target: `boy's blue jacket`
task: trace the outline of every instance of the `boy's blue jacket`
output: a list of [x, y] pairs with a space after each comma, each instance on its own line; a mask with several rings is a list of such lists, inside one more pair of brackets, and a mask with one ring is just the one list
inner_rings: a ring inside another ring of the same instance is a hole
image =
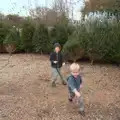
[[70, 93], [74, 93], [75, 88], [77, 91], [80, 91], [80, 85], [82, 84], [82, 80], [80, 75], [79, 74], [77, 78], [76, 78], [72, 75], [70, 75], [67, 80], [68, 82], [68, 88]]

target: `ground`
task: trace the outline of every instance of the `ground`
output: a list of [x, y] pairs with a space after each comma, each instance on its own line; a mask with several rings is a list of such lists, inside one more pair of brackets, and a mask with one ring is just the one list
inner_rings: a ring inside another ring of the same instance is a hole
[[[29, 54], [15, 54], [10, 57], [6, 54], [1, 54], [0, 57], [0, 120], [120, 120], [120, 68], [112, 65], [96, 65], [92, 66], [88, 63], [80, 63], [81, 67], [81, 74], [84, 81], [82, 91], [83, 97], [84, 95], [86, 117], [80, 116], [77, 111], [78, 110], [77, 106], [73, 104], [68, 102], [67, 93], [67, 87], [62, 85], [59, 81], [56, 88], [52, 88], [50, 84], [51, 80], [50, 79], [50, 65], [48, 56], [44, 56]], [[63, 67], [62, 71], [65, 76], [67, 76], [69, 72], [68, 69], [70, 64], [68, 64]]]

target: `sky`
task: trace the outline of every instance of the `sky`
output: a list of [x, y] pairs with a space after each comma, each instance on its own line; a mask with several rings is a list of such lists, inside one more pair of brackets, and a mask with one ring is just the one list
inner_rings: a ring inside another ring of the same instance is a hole
[[[0, 12], [6, 14], [4, 15], [9, 14], [18, 14], [22, 16], [24, 16], [29, 15], [28, 10], [30, 8], [35, 8], [35, 6], [44, 6], [46, 5], [46, 1], [47, 1], [47, 7], [51, 7], [53, 2], [53, 0], [3, 0], [2, 1], [0, 5]], [[79, 10], [80, 12], [80, 8], [82, 5], [82, 0], [78, 3], [80, 4], [76, 3], [78, 4], [74, 5], [74, 10], [75, 8], [74, 13], [74, 19], [78, 19], [77, 20], [80, 18], [80, 14]], [[75, 2], [79, 0], [71, 0]]]

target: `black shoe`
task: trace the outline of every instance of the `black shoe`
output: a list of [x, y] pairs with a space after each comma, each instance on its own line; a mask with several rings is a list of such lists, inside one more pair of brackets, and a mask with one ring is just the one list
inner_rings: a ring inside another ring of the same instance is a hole
[[62, 83], [63, 85], [67, 85], [67, 84], [64, 80]]
[[85, 116], [85, 112], [83, 111], [79, 111], [79, 114], [83, 116], [84, 118]]
[[74, 101], [70, 98], [68, 99], [70, 103], [71, 102]]
[[55, 82], [52, 82], [52, 87], [56, 87], [56, 86]]

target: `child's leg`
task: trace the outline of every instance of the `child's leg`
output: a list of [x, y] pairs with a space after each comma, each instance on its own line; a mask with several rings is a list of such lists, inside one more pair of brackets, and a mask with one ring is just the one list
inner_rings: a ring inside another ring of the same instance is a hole
[[59, 68], [57, 68], [57, 71], [60, 78], [62, 82], [62, 84], [66, 85], [66, 82], [62, 74], [61, 73], [61, 69]]
[[52, 68], [52, 85], [55, 85], [56, 79], [57, 81], [58, 74], [57, 70], [55, 69], [57, 68]]
[[75, 96], [75, 95], [76, 94], [72, 93], [69, 92], [68, 100], [71, 102], [72, 102]]
[[80, 109], [79, 109], [81, 112], [84, 111], [84, 101], [82, 95], [78, 100]]

